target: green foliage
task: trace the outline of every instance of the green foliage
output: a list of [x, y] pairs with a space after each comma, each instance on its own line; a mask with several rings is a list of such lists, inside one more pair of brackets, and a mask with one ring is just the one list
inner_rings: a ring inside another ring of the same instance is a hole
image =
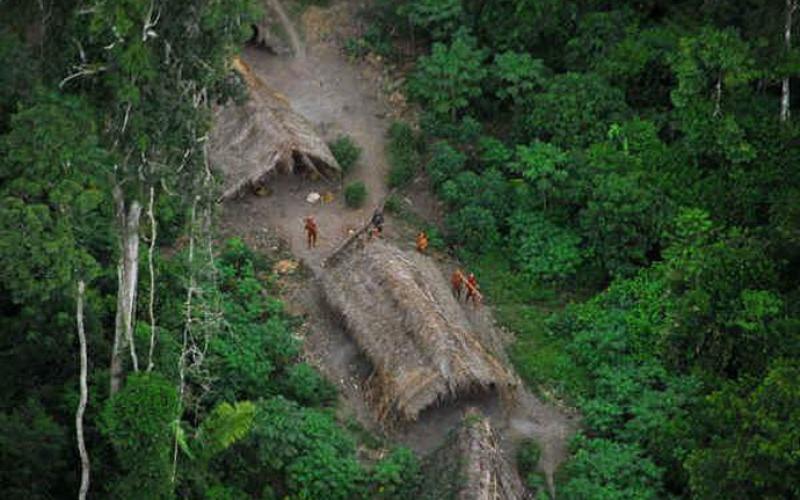
[[438, 42], [433, 45], [432, 53], [419, 59], [416, 70], [409, 79], [408, 87], [410, 95], [437, 115], [444, 118], [449, 117], [454, 120], [458, 111], [466, 107], [471, 100], [481, 95], [481, 85], [488, 72], [482, 65], [486, 55], [484, 51], [477, 48], [475, 39], [462, 30], [454, 38], [449, 46]]
[[325, 379], [312, 367], [305, 363], [298, 363], [288, 368], [284, 381], [284, 386], [282, 392], [289, 398], [307, 406], [318, 406], [327, 405], [335, 402], [337, 395], [335, 386], [330, 382]]
[[[19, 63], [6, 65], [0, 73], [0, 131], [5, 131], [10, 114], [15, 110], [15, 103], [22, 100], [34, 86], [38, 63], [31, 56], [29, 48], [23, 41], [21, 36], [5, 27], [0, 30], [0, 60], [7, 61], [15, 61]], [[25, 61], [24, 65], [18, 62]]]
[[528, 146], [517, 146], [516, 153], [513, 161], [508, 165], [508, 169], [514, 174], [520, 175], [535, 189], [540, 193], [542, 200], [542, 206], [547, 210], [548, 202], [548, 195], [552, 196], [553, 192], [564, 183], [568, 175], [564, 167], [569, 158], [564, 152], [554, 145], [538, 141]]
[[512, 159], [514, 152], [498, 139], [490, 136], [485, 136], [480, 138], [478, 143], [479, 155], [481, 162], [488, 167], [500, 170], [505, 170]]
[[661, 471], [649, 460], [642, 456], [642, 451], [635, 446], [620, 444], [604, 439], [591, 439], [580, 436], [573, 443], [576, 449], [574, 457], [566, 467], [565, 474], [568, 478], [560, 490], [561, 494], [568, 498], [581, 499], [653, 499], [660, 498], [662, 494], [658, 487]]
[[101, 428], [113, 446], [118, 460], [125, 474], [119, 480], [112, 483], [113, 495], [118, 498], [139, 498], [143, 495], [149, 498], [173, 498], [172, 484], [170, 476], [172, 435], [171, 424], [177, 415], [178, 401], [175, 386], [156, 373], [142, 373], [129, 376], [123, 389], [106, 403], [102, 413]]
[[91, 111], [81, 99], [41, 93], [33, 105], [19, 110], [11, 119], [11, 131], [0, 140], [0, 148], [3, 152], [0, 196], [4, 199], [0, 211], [0, 273], [5, 287], [15, 302], [35, 301], [44, 302], [67, 289], [73, 289], [76, 279], [92, 280], [99, 272], [97, 259], [100, 252], [109, 250], [102, 236], [95, 236], [93, 232], [110, 232], [108, 205], [109, 189], [103, 170], [108, 168], [109, 156], [100, 146]]
[[476, 252], [486, 252], [500, 243], [500, 237], [497, 226], [497, 222], [491, 211], [483, 207], [474, 205], [468, 205], [447, 217], [447, 224], [451, 231], [451, 240], [457, 244], [463, 246], [466, 250]]
[[383, 500], [396, 499], [398, 500], [412, 498], [416, 495], [421, 479], [421, 474], [419, 461], [412, 451], [407, 448], [400, 447], [394, 449], [377, 463], [371, 472], [370, 481], [370, 497]]
[[461, 0], [412, 0], [404, 4], [401, 4], [397, 9], [398, 14], [407, 17], [408, 21], [428, 36], [435, 40], [441, 40], [449, 37], [462, 25], [464, 13]]
[[591, 12], [581, 17], [573, 37], [566, 43], [565, 48], [567, 52], [566, 57], [571, 68], [584, 68], [596, 64], [600, 64], [607, 58], [607, 54], [623, 39], [628, 32], [634, 30], [636, 26], [632, 11], [624, 7], [620, 9], [597, 12]]
[[49, 488], [71, 474], [67, 459], [72, 450], [73, 439], [68, 433], [68, 429], [59, 425], [45, 410], [41, 403], [31, 400], [16, 408], [0, 414], [0, 493], [5, 498], [29, 498], [40, 499], [49, 498]]
[[525, 439], [519, 443], [516, 455], [516, 461], [518, 472], [522, 478], [528, 478], [530, 475], [535, 473], [541, 455], [541, 451], [538, 443], [532, 439]]
[[756, 152], [746, 139], [744, 133], [733, 114], [722, 112], [729, 106], [728, 99], [741, 99], [747, 83], [759, 76], [753, 67], [749, 46], [731, 29], [720, 31], [713, 29], [704, 29], [696, 36], [682, 39], [672, 61], [678, 84], [672, 93], [672, 99], [681, 120], [681, 127], [690, 148], [707, 156], [718, 155], [734, 163], [751, 160], [755, 157]]
[[257, 412], [254, 431], [247, 445], [254, 447], [257, 460], [268, 470], [285, 473], [285, 492], [298, 498], [317, 498], [321, 497], [343, 499], [355, 494], [363, 481], [363, 472], [355, 458], [353, 441], [338, 428], [331, 414], [322, 411], [305, 408], [281, 398], [274, 398], [261, 403]]
[[[732, 230], [718, 238], [707, 242], [697, 237], [687, 240], [692, 247], [672, 251], [678, 256], [670, 264], [670, 277], [676, 298], [669, 312], [671, 319], [670, 326], [665, 333], [665, 356], [680, 367], [696, 363], [713, 373], [722, 374], [754, 373], [764, 368], [765, 354], [774, 349], [780, 349], [780, 342], [772, 336], [776, 333], [766, 327], [768, 321], [779, 313], [781, 301], [772, 291], [777, 283], [776, 271], [761, 242], [737, 230]], [[700, 231], [708, 230], [702, 224]]]
[[229, 447], [244, 437], [250, 432], [254, 419], [256, 408], [252, 402], [242, 401], [232, 405], [226, 402], [219, 403], [210, 414], [204, 418], [196, 434], [196, 438], [199, 448], [197, 455], [200, 460], [206, 461]]
[[390, 166], [388, 181], [389, 187], [393, 188], [406, 186], [413, 178], [419, 167], [420, 161], [420, 141], [409, 125], [401, 122], [393, 122], [389, 128], [388, 135], [387, 154]]
[[508, 51], [495, 55], [491, 72], [492, 76], [498, 80], [496, 97], [502, 101], [509, 101], [514, 105], [520, 105], [530, 98], [534, 91], [544, 88], [548, 74], [548, 70], [540, 59], [534, 59], [530, 54]]
[[518, 119], [521, 128], [520, 133], [522, 139], [539, 138], [562, 148], [585, 147], [604, 138], [611, 123], [622, 121], [628, 112], [623, 93], [611, 86], [595, 73], [565, 73], [553, 77], [542, 92], [533, 95], [530, 105], [525, 107], [523, 113]]
[[566, 278], [574, 274], [582, 263], [582, 254], [580, 248], [580, 238], [571, 231], [558, 226], [548, 221], [540, 212], [517, 212], [510, 218], [510, 239], [513, 252], [513, 258], [518, 267], [529, 277], [534, 280], [554, 280]]
[[371, 52], [383, 57], [390, 58], [395, 57], [395, 50], [391, 40], [384, 32], [373, 25], [369, 25], [362, 36], [345, 39], [344, 51], [351, 57], [357, 59], [365, 56]]
[[357, 181], [350, 184], [345, 188], [344, 192], [345, 204], [349, 207], [354, 209], [363, 206], [367, 196], [367, 191], [366, 186], [363, 181]]
[[344, 175], [348, 174], [353, 168], [361, 156], [362, 150], [349, 136], [340, 136], [334, 141], [329, 143], [329, 147], [334, 156], [341, 167]]
[[639, 175], [611, 172], [594, 178], [595, 185], [592, 197], [579, 215], [579, 223], [582, 235], [589, 241], [594, 255], [612, 275], [629, 275], [639, 267], [648, 263], [648, 256], [658, 244], [664, 223], [669, 213], [669, 208], [661, 194]]
[[752, 498], [783, 498], [795, 496], [799, 493], [797, 442], [800, 436], [800, 369], [796, 360], [779, 360], [772, 364], [764, 377], [752, 391], [742, 391], [731, 385], [709, 395], [706, 399], [701, 421], [714, 436], [708, 445], [692, 451], [687, 461], [691, 486], [694, 493], [702, 498], [719, 499], [737, 496]]
[[445, 142], [437, 142], [432, 146], [430, 154], [431, 156], [426, 168], [431, 180], [435, 186], [439, 186], [445, 181], [451, 179], [464, 168], [466, 161], [465, 155]]

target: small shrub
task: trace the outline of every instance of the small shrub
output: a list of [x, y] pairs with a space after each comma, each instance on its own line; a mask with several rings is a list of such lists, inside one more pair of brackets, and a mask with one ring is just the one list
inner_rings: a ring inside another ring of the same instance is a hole
[[348, 174], [357, 162], [361, 155], [362, 151], [360, 147], [348, 136], [340, 136], [334, 141], [328, 144], [332, 153], [341, 167], [344, 175]]
[[398, 215], [404, 212], [405, 208], [404, 203], [401, 197], [395, 194], [393, 194], [387, 198], [384, 207], [386, 212], [393, 214]]
[[360, 208], [365, 202], [367, 195], [367, 190], [365, 185], [361, 180], [356, 182], [352, 183], [345, 188], [344, 196], [346, 205], [351, 208]]
[[520, 444], [516, 454], [517, 466], [521, 477], [526, 478], [535, 472], [541, 453], [540, 447], [536, 441], [532, 439], [525, 439]]
[[393, 449], [391, 453], [376, 464], [372, 472], [371, 479], [372, 498], [389, 500], [390, 499], [405, 499], [414, 497], [421, 479], [420, 462], [411, 450], [402, 447]]
[[497, 245], [500, 240], [496, 221], [491, 211], [483, 207], [474, 205], [469, 205], [447, 216], [446, 222], [453, 242], [464, 247], [468, 251], [479, 253], [486, 252]]
[[466, 162], [466, 156], [446, 142], [438, 142], [432, 146], [431, 156], [426, 169], [434, 186], [439, 186], [446, 181], [451, 179], [463, 169]]
[[331, 403], [335, 400], [337, 395], [335, 387], [331, 383], [325, 379], [312, 367], [305, 363], [299, 363], [288, 368], [284, 385], [285, 392], [288, 396], [306, 406], [321, 406]]
[[524, 212], [518, 211], [509, 220], [511, 228], [511, 239], [513, 250], [512, 258], [520, 270], [534, 280], [554, 281], [573, 276], [582, 263], [583, 259], [583, 252], [580, 247], [581, 238], [568, 228], [561, 227], [547, 220], [541, 212]]

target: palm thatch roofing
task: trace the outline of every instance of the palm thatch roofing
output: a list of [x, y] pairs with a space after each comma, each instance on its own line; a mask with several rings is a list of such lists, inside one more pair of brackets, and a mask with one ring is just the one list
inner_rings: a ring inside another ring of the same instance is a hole
[[259, 187], [274, 171], [294, 172], [297, 168], [327, 177], [339, 177], [341, 169], [325, 142], [318, 136], [313, 127], [307, 120], [292, 110], [285, 98], [271, 89], [240, 59], [233, 60], [233, 68], [241, 75], [248, 89], [249, 98], [241, 105], [233, 104], [219, 108], [215, 114], [215, 123], [210, 140], [210, 158], [223, 175], [223, 189], [222, 200], [236, 197], [249, 188]]
[[422, 498], [453, 498], [461, 500], [520, 500], [528, 498], [528, 493], [521, 482], [515, 468], [505, 459], [499, 446], [498, 439], [487, 418], [481, 415], [476, 409], [467, 413], [462, 422], [449, 436], [439, 449], [426, 458], [425, 473], [421, 487]]
[[494, 388], [501, 391], [515, 384], [515, 379], [509, 371], [479, 340], [461, 306], [452, 295], [449, 285], [431, 258], [414, 252], [406, 252], [380, 240], [360, 245], [350, 240], [326, 261], [321, 280], [325, 295], [334, 312], [340, 315], [347, 330], [373, 365], [374, 371], [368, 388], [380, 421], [413, 421], [425, 408], [457, 397]]

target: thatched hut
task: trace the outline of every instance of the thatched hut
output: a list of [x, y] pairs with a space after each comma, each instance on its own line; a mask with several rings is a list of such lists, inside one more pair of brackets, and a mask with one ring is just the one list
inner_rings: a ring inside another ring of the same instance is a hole
[[499, 446], [498, 439], [487, 418], [475, 410], [467, 414], [460, 425], [454, 429], [439, 449], [426, 458], [425, 471], [421, 491], [423, 498], [455, 498], [461, 500], [521, 500], [527, 498], [528, 494], [512, 465], [505, 459]]
[[272, 174], [280, 170], [287, 172], [305, 171], [325, 177], [339, 177], [341, 169], [324, 141], [319, 137], [310, 123], [291, 109], [286, 99], [271, 89], [240, 59], [236, 58], [232, 66], [242, 77], [248, 87], [249, 99], [241, 105], [232, 104], [218, 109], [215, 115], [215, 124], [211, 136], [210, 156], [212, 161], [223, 174], [223, 200], [235, 197], [247, 189], [259, 186]]
[[381, 421], [391, 420], [414, 421], [421, 411], [434, 404], [481, 391], [504, 390], [515, 383], [513, 377], [505, 366], [480, 342], [461, 306], [452, 295], [448, 283], [430, 258], [414, 252], [403, 251], [378, 239], [363, 246], [353, 243], [340, 249], [325, 262], [326, 269], [321, 278], [326, 297], [334, 312], [340, 315], [347, 330], [372, 364], [374, 371], [368, 387]]

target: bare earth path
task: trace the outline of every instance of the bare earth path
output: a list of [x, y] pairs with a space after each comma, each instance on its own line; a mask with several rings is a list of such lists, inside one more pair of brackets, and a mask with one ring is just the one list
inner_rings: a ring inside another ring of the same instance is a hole
[[[321, 271], [319, 263], [346, 236], [348, 229], [357, 227], [371, 215], [372, 208], [387, 192], [385, 181], [388, 168], [384, 152], [389, 110], [381, 95], [372, 72], [349, 62], [334, 46], [318, 43], [305, 46], [277, 0], [266, 0], [284, 24], [297, 57], [280, 57], [250, 46], [243, 51], [243, 59], [270, 86], [285, 96], [295, 110], [312, 122], [324, 139], [331, 140], [342, 134], [350, 135], [363, 150], [359, 164], [345, 182], [360, 180], [366, 184], [369, 196], [362, 210], [347, 209], [341, 198], [338, 185], [281, 177], [270, 182], [271, 196], [250, 196], [225, 204], [221, 230], [229, 236], [241, 236], [257, 249], [271, 251], [278, 240], [286, 243], [294, 256], [310, 270], [312, 279], [294, 279], [287, 288], [287, 301], [292, 313], [306, 316], [304, 333], [306, 357], [339, 386], [342, 395], [344, 412], [369, 430], [379, 431], [423, 454], [435, 449], [461, 418], [466, 407], [477, 406], [491, 418], [502, 439], [503, 448], [510, 452], [521, 438], [534, 437], [542, 447], [540, 466], [552, 490], [552, 477], [557, 467], [567, 457], [567, 442], [577, 426], [573, 418], [560, 409], [542, 402], [520, 385], [515, 406], [510, 408], [495, 399], [466, 400], [424, 412], [417, 423], [396, 429], [381, 429], [366, 404], [361, 388], [369, 374], [369, 365], [329, 311], [314, 277]], [[302, 219], [313, 213], [320, 227], [319, 247], [310, 251], [306, 248]], [[332, 203], [310, 205], [304, 200], [310, 191], [333, 192], [336, 198]], [[490, 310], [470, 313], [476, 328], [494, 328]], [[401, 246], [413, 244], [404, 236], [402, 240], [389, 219], [386, 236]], [[445, 269], [453, 263], [443, 261], [439, 263]]]

